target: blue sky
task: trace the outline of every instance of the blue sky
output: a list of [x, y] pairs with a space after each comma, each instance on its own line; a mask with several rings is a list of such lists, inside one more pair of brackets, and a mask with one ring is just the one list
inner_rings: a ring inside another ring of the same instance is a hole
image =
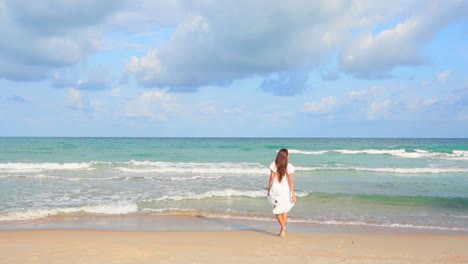
[[468, 1], [252, 1], [243, 0], [235, 1], [152, 1], [104, 0], [100, 1], [18, 0], [0, 0], [0, 136], [116, 136], [205, 137], [468, 137]]

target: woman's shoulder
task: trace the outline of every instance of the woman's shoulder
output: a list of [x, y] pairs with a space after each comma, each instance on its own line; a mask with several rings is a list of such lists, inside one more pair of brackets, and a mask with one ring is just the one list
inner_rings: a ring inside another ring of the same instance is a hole
[[276, 164], [274, 160], [270, 165], [269, 168], [271, 171], [276, 172], [277, 170]]

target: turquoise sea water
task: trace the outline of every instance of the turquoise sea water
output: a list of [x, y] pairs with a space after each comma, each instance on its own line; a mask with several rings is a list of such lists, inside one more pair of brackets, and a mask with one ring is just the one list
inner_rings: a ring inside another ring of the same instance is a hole
[[296, 167], [295, 178], [298, 200], [290, 215], [293, 222], [321, 224], [330, 226], [337, 225], [387, 227], [399, 229], [444, 230], [468, 233], [468, 139], [326, 139], [214, 138], [0, 138], [0, 222], [4, 223], [69, 215], [133, 215], [137, 214], [162, 215], [197, 214], [264, 221], [271, 221], [272, 212], [266, 198], [269, 175], [268, 166], [274, 159], [278, 150], [284, 147], [290, 149], [290, 162]]

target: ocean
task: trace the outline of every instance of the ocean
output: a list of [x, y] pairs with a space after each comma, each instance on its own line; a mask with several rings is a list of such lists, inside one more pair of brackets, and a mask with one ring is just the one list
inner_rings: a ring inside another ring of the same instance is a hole
[[200, 215], [213, 217], [259, 221], [276, 221], [266, 197], [269, 177], [269, 166], [280, 148], [288, 148], [291, 162], [296, 168], [294, 175], [298, 201], [290, 213], [290, 222], [328, 226], [347, 226], [392, 228], [402, 231], [408, 230], [443, 231], [468, 233], [468, 139], [356, 139], [334, 138], [0, 138], [0, 224], [70, 216], [74, 217], [119, 215], [172, 216]]

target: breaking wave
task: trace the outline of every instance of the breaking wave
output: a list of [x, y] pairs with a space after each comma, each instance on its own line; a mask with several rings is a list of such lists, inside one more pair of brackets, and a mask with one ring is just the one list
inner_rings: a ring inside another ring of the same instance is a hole
[[438, 159], [461, 160], [468, 160], [468, 151], [462, 150], [454, 150], [450, 153], [440, 152], [435, 152], [427, 150], [416, 149], [413, 151], [407, 151], [404, 149], [375, 149], [353, 150], [343, 149], [329, 150], [313, 151], [309, 151], [292, 149], [288, 151], [294, 154], [315, 155], [319, 155], [332, 152], [344, 154], [358, 154], [381, 155], [390, 155], [398, 157], [407, 158], [433, 158]]

